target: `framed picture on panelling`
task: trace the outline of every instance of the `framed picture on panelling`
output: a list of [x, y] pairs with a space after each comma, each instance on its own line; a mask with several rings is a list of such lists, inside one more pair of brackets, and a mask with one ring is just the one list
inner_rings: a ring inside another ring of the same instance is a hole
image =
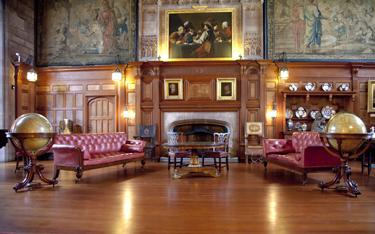
[[165, 32], [163, 46], [163, 52], [169, 60], [188, 60], [207, 59], [211, 60], [220, 59], [233, 59], [233, 50], [238, 43], [235, 31], [235, 8], [207, 8], [204, 12], [200, 12], [194, 9], [167, 10], [165, 18]]
[[183, 79], [165, 79], [164, 82], [164, 99], [167, 100], [171, 100], [175, 99], [179, 100], [183, 99]]
[[368, 83], [368, 100], [367, 111], [370, 112], [375, 112], [375, 92], [375, 80], [369, 80]]
[[236, 100], [236, 78], [217, 78], [217, 100]]

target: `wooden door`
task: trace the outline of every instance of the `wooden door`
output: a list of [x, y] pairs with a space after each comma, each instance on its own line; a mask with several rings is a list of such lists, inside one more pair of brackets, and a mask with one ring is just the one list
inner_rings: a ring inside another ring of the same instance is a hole
[[116, 118], [115, 97], [97, 97], [91, 99], [88, 103], [88, 119], [89, 127], [88, 132], [93, 133], [107, 133], [116, 132]]

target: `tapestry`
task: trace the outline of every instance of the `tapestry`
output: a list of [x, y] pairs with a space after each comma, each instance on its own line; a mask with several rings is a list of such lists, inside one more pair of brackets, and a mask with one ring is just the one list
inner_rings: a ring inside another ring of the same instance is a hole
[[354, 60], [375, 60], [375, 42], [374, 38], [375, 24], [375, 1], [367, 0], [269, 0], [267, 3], [267, 34], [268, 38], [267, 55], [268, 59], [275, 59], [280, 58], [280, 53], [285, 52], [288, 60], [337, 60], [341, 61], [345, 60], [349, 61]]
[[[136, 61], [136, 0], [56, 0], [52, 1], [42, 0], [38, 0], [37, 13], [37, 43], [36, 62], [37, 66], [68, 65], [78, 66], [87, 65], [123, 64], [132, 61]], [[116, 55], [119, 55], [119, 61], [116, 61]]]

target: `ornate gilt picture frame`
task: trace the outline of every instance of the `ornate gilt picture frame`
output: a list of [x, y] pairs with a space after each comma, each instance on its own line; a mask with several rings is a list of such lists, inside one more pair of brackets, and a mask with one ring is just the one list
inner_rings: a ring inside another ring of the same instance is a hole
[[375, 84], [375, 80], [368, 80], [368, 103], [367, 108], [368, 112], [375, 112]]
[[164, 82], [164, 99], [167, 100], [182, 100], [183, 98], [183, 79], [165, 79]]
[[164, 41], [162, 44], [162, 57], [172, 61], [185, 60], [228, 60], [233, 59], [234, 50], [238, 44], [238, 40], [236, 37], [235, 12], [235, 8], [205, 8], [203, 12], [195, 9], [165, 10]]
[[236, 100], [236, 78], [217, 78], [217, 100]]

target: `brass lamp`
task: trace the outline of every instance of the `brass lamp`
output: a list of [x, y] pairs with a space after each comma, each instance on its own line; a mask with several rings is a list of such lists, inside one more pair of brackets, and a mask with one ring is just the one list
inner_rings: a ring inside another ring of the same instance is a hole
[[115, 81], [121, 81], [122, 79], [122, 73], [118, 68], [119, 59], [119, 55], [116, 55], [115, 64], [116, 62], [116, 68], [112, 73], [112, 80]]
[[[27, 80], [30, 82], [36, 82], [37, 80], [37, 73], [33, 68], [33, 64], [31, 69], [27, 71]], [[31, 58], [32, 62], [33, 62], [32, 58]], [[32, 57], [33, 56], [29, 56], [31, 57]]]
[[289, 77], [289, 71], [286, 67], [285, 65], [286, 57], [286, 53], [284, 52], [282, 53], [283, 67], [279, 69], [279, 73], [280, 79], [288, 79]]

